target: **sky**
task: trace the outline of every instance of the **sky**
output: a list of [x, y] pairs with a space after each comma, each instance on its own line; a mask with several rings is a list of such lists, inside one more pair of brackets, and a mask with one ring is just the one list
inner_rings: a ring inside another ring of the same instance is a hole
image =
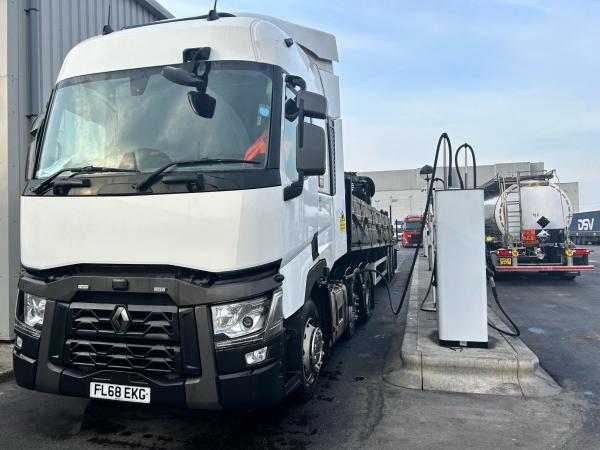
[[[465, 141], [476, 149], [478, 164], [525, 161], [544, 161], [546, 169], [556, 169], [561, 182], [580, 182], [580, 211], [600, 209], [600, 0], [453, 0], [371, 1], [275, 0], [269, 1], [219, 0], [218, 11], [262, 13], [329, 32], [336, 36], [340, 58], [334, 69], [340, 77], [346, 170], [361, 171], [416, 168], [432, 162], [438, 137], [444, 131], [448, 133], [455, 148]], [[212, 0], [159, 0], [177, 17], [205, 14], [212, 6]]]

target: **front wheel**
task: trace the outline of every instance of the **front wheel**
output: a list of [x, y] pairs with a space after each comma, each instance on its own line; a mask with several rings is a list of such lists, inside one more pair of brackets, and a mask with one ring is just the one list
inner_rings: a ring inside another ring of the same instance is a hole
[[324, 361], [325, 353], [325, 337], [322, 329], [317, 307], [313, 301], [309, 300], [304, 306], [299, 319], [300, 330], [297, 330], [300, 338], [297, 343], [300, 347], [297, 356], [301, 359], [295, 363], [300, 367], [301, 377], [301, 384], [296, 393], [301, 401], [307, 401], [313, 397], [316, 385], [318, 381], [320, 371]]

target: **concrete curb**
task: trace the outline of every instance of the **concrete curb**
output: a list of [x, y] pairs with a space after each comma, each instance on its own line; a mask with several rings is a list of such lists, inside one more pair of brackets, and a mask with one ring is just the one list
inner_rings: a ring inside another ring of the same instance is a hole
[[14, 370], [12, 369], [5, 369], [7, 370], [0, 371], [0, 382], [3, 382], [12, 379], [14, 376]]
[[[505, 336], [491, 329], [489, 333], [490, 349], [460, 348], [444, 348], [437, 345], [437, 322], [435, 313], [427, 313], [419, 310], [420, 303], [426, 292], [429, 282], [430, 275], [423, 262], [419, 258], [411, 286], [405, 329], [398, 331], [393, 338], [383, 375], [384, 380], [393, 385], [412, 389], [453, 392], [538, 397], [554, 395], [560, 392], [561, 388], [541, 367], [537, 356], [518, 338]], [[488, 319], [501, 327], [505, 325], [494, 312], [490, 310]]]
[[12, 378], [14, 374], [12, 363], [12, 352], [13, 344], [0, 344], [0, 382], [2, 382]]

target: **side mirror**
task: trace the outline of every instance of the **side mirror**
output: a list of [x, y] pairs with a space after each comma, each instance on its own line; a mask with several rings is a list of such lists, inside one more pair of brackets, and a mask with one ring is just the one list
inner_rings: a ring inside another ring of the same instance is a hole
[[320, 119], [327, 119], [327, 100], [325, 96], [304, 90], [297, 93], [297, 100], [296, 98], [299, 114], [299, 118], [297, 138], [297, 171], [305, 176], [309, 176], [324, 175], [326, 168], [326, 139], [324, 130], [318, 126], [304, 121], [305, 117]]
[[31, 127], [29, 132], [31, 137], [34, 139], [36, 138], [39, 131], [43, 123], [45, 116], [45, 114], [39, 114], [34, 120]]
[[40, 129], [41, 129], [45, 118], [45, 114], [39, 114], [34, 120], [30, 129], [29, 133], [31, 137], [31, 140], [29, 144], [27, 158], [26, 163], [25, 180], [28, 181], [33, 178], [33, 172], [35, 164], [37, 157], [37, 141]]
[[[208, 75], [210, 71], [210, 63], [208, 63], [203, 75], [199, 76], [194, 73], [182, 68], [167, 66], [163, 67], [161, 74], [163, 77], [172, 82], [184, 86], [195, 87], [197, 91], [192, 91], [188, 92], [188, 98], [191, 108], [195, 114], [201, 117], [210, 119], [214, 115], [216, 103], [216, 99], [206, 93], [208, 81]], [[210, 54], [210, 48], [205, 48], [204, 50], [208, 49], [208, 54]], [[198, 67], [196, 63], [194, 70]]]
[[161, 75], [173, 83], [185, 86], [194, 87], [201, 87], [206, 84], [204, 80], [196, 75], [188, 71], [183, 69], [170, 66], [166, 66], [161, 70]]
[[296, 160], [297, 171], [305, 176], [316, 176], [325, 174], [326, 168], [326, 142], [325, 131], [319, 126], [309, 123], [304, 123], [298, 126], [303, 126], [303, 130], [304, 138], [302, 144], [298, 143]]
[[215, 98], [206, 93], [202, 93], [197, 91], [188, 91], [188, 99], [191, 107], [194, 113], [199, 116], [204, 118], [211, 119], [214, 115], [215, 110], [216, 106], [216, 102]]
[[325, 96], [303, 90], [297, 93], [297, 102], [298, 108], [301, 113], [301, 117], [306, 117], [318, 119], [327, 119], [327, 100]]
[[286, 117], [292, 117], [297, 114], [298, 118], [296, 154], [296, 166], [299, 176], [298, 180], [284, 188], [284, 201], [298, 197], [302, 193], [305, 176], [316, 176], [325, 174], [326, 168], [326, 140], [325, 131], [319, 126], [304, 121], [305, 117], [325, 120], [327, 116], [327, 100], [324, 96], [304, 90], [306, 85], [300, 77], [289, 77], [285, 80], [302, 88], [297, 94], [295, 104], [286, 104]]

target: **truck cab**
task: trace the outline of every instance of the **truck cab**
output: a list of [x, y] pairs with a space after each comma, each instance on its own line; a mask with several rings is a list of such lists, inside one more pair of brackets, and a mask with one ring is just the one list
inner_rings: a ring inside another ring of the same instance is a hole
[[421, 228], [423, 217], [421, 216], [407, 216], [404, 220], [402, 235], [402, 246], [406, 248], [407, 247], [413, 247], [421, 245]]
[[343, 335], [352, 335], [356, 321], [368, 319], [375, 277], [363, 270], [374, 267], [393, 275], [391, 241], [379, 222], [379, 239], [349, 254], [351, 226], [345, 182], [338, 79], [332, 68], [338, 53], [333, 35], [268, 17], [249, 14], [222, 14], [185, 19], [175, 19], [117, 31], [82, 42], [67, 55], [28, 159], [27, 184], [21, 198], [21, 274], [16, 308], [14, 366], [17, 383], [26, 388], [57, 394], [205, 409], [269, 406], [294, 393], [310, 399], [329, 348]]

